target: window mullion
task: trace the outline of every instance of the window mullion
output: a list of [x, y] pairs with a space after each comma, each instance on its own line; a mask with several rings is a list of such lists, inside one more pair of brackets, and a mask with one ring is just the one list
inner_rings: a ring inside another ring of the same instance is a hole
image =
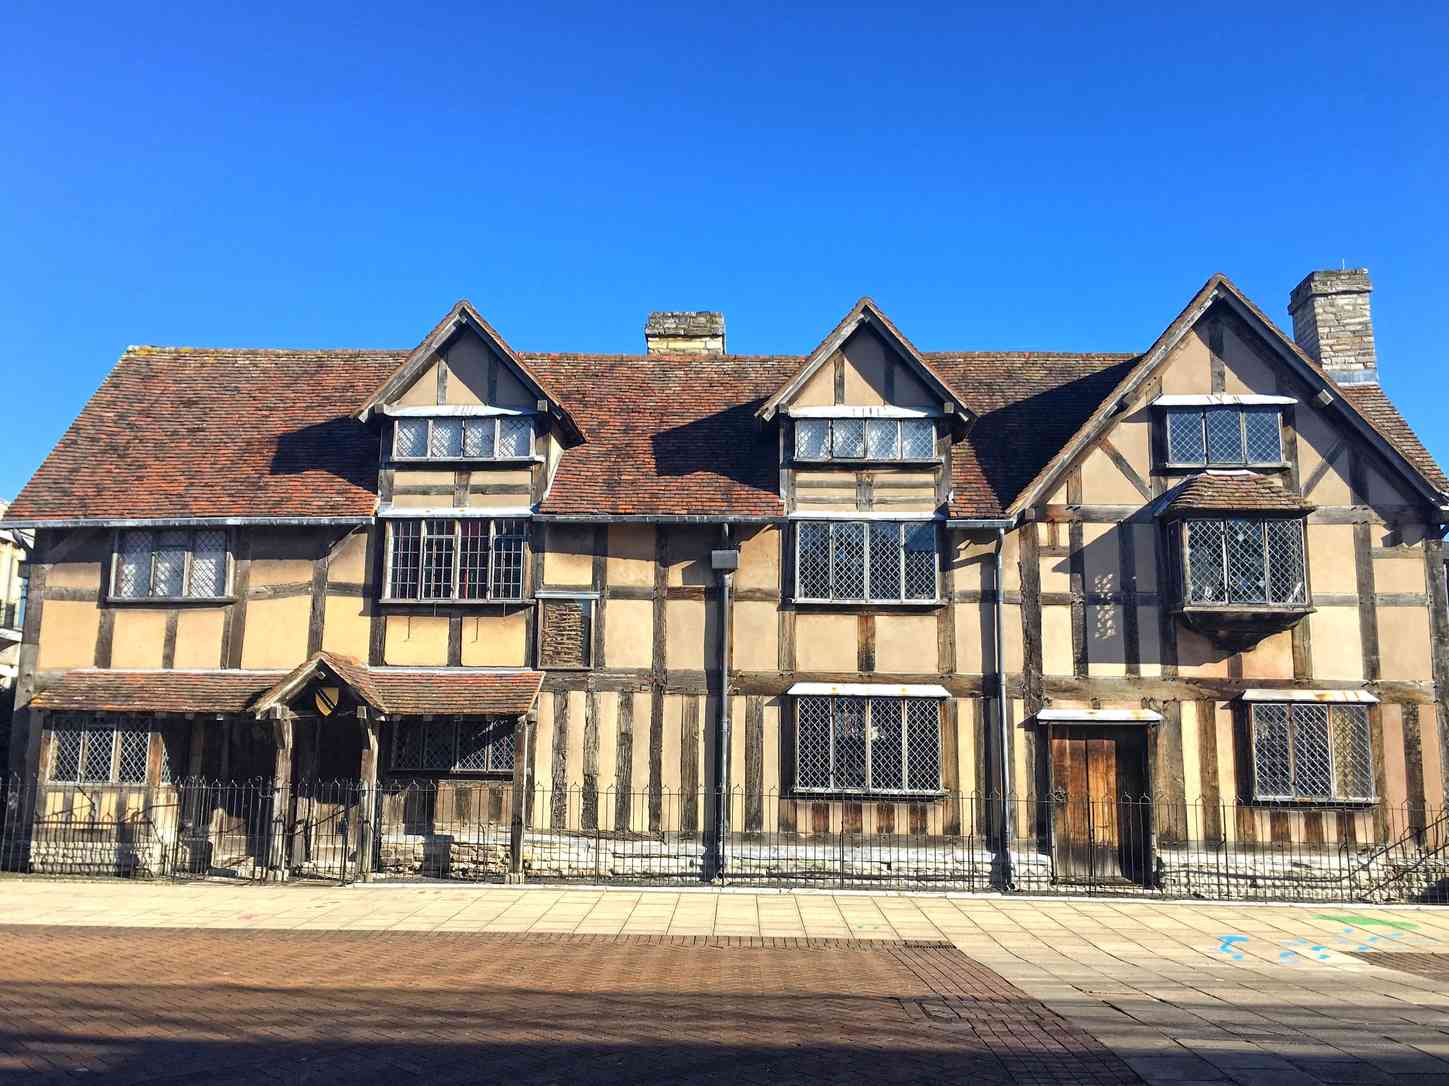
[[897, 562], [899, 570], [899, 587], [897, 598], [903, 600], [908, 596], [907, 584], [906, 535], [907, 525], [902, 521], [896, 525]]
[[1272, 598], [1272, 572], [1273, 558], [1266, 520], [1259, 522], [1259, 532], [1263, 547], [1263, 595], [1265, 604], [1276, 602]]
[[836, 789], [836, 774], [835, 770], [836, 756], [836, 709], [838, 698], [832, 696], [829, 700], [829, 778], [829, 786], [832, 791]]
[[872, 764], [874, 740], [873, 729], [873, 704], [875, 699], [867, 697], [863, 699], [865, 703], [863, 715], [863, 732], [865, 761], [864, 778], [864, 790], [869, 792], [872, 784]]
[[487, 559], [485, 564], [487, 580], [483, 592], [483, 598], [490, 599], [494, 597], [494, 567], [497, 557], [497, 547], [496, 543], [497, 529], [497, 522], [491, 518], [488, 522]]
[[[828, 545], [827, 579], [829, 587], [829, 598], [833, 600], [837, 598], [837, 589], [835, 573], [835, 547], [836, 525], [830, 524], [827, 531]], [[832, 726], [832, 744], [833, 742], [833, 724]], [[832, 766], [832, 781], [833, 779], [833, 764]]]
[[[453, 545], [451, 558], [452, 574], [452, 582], [449, 597], [455, 600], [460, 598], [462, 541], [462, 519], [452, 521], [451, 530]], [[455, 746], [456, 744], [456, 728], [455, 730]]]
[[190, 594], [192, 571], [192, 566], [196, 544], [197, 532], [193, 530], [188, 532], [186, 549], [183, 555], [183, 563], [181, 588], [180, 595], [184, 597]]
[[1288, 722], [1287, 733], [1287, 755], [1289, 770], [1289, 798], [1297, 798], [1300, 791], [1296, 762], [1296, 754], [1298, 747], [1296, 735], [1298, 727], [1296, 707], [1290, 703], [1287, 707], [1286, 717]]
[[874, 598], [871, 577], [873, 534], [870, 524], [866, 523], [863, 527], [862, 568], [862, 593], [866, 603]]

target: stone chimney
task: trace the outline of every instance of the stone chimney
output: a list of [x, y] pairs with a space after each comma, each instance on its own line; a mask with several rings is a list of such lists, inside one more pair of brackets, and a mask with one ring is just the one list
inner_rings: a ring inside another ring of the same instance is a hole
[[645, 328], [647, 354], [680, 353], [722, 356], [725, 352], [725, 318], [721, 312], [694, 311], [690, 312], [654, 312], [649, 315]]
[[1291, 292], [1289, 304], [1295, 342], [1303, 351], [1320, 362], [1327, 372], [1340, 384], [1376, 383], [1378, 379], [1370, 300], [1371, 285], [1366, 268], [1317, 271], [1310, 274]]

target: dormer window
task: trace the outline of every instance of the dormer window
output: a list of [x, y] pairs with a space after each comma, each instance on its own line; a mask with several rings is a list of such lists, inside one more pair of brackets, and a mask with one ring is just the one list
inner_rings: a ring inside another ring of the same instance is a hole
[[472, 460], [525, 460], [534, 456], [534, 417], [527, 415], [499, 415], [481, 417], [459, 416], [399, 417], [394, 420], [393, 459], [403, 461]]
[[824, 417], [796, 417], [794, 421], [794, 456], [797, 461], [820, 462], [845, 461], [900, 462], [935, 461], [936, 432], [932, 418]]
[[1281, 431], [1282, 405], [1294, 402], [1286, 397], [1220, 394], [1208, 396], [1163, 396], [1154, 404], [1164, 409], [1164, 468], [1246, 467], [1278, 467], [1283, 465], [1283, 447]]

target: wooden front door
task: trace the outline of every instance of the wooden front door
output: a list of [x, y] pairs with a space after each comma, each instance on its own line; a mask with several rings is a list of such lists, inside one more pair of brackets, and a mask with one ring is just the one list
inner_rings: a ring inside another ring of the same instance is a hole
[[1146, 793], [1146, 733], [1141, 727], [1119, 728], [1085, 725], [1054, 728], [1051, 739], [1054, 850], [1057, 877], [1070, 880], [1122, 880], [1142, 882], [1151, 869], [1151, 805]]

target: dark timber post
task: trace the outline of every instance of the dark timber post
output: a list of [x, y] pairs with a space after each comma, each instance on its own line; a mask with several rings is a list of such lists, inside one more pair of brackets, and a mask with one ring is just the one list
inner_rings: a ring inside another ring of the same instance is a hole
[[730, 528], [724, 523], [721, 534], [722, 548], [711, 552], [711, 567], [719, 573], [719, 713], [716, 739], [715, 778], [716, 804], [712, 843], [706, 861], [708, 878], [721, 880], [725, 873], [725, 844], [729, 815], [729, 757], [731, 745], [730, 679], [732, 631], [732, 581], [739, 564], [739, 550], [730, 548]]
[[514, 766], [511, 809], [509, 869], [507, 881], [511, 883], [522, 883], [524, 879], [523, 857], [527, 793], [529, 789], [530, 767], [528, 763], [530, 743], [530, 733], [535, 710], [530, 710], [528, 714], [519, 717], [516, 725]]
[[273, 779], [271, 822], [273, 839], [269, 842], [268, 859], [271, 879], [282, 882], [287, 877], [287, 818], [290, 793], [294, 730], [292, 715], [287, 707], [278, 705], [271, 710], [273, 729], [276, 745]]

